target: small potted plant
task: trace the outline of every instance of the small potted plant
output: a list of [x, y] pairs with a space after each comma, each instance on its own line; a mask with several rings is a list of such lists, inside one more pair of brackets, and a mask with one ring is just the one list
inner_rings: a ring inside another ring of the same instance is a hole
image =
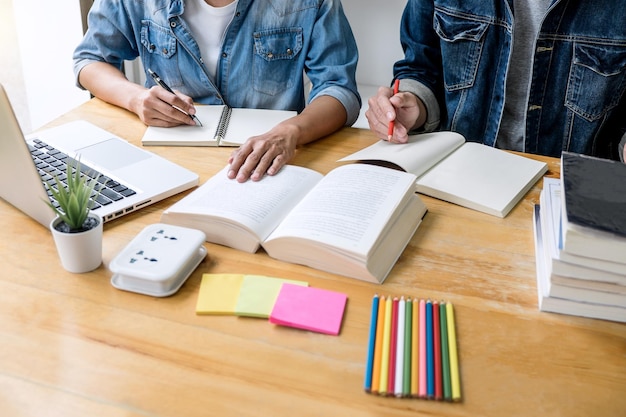
[[95, 189], [98, 181], [89, 177], [81, 172], [81, 165], [79, 159], [67, 164], [66, 185], [59, 186], [61, 182], [57, 176], [53, 176], [54, 183], [47, 182], [48, 189], [52, 196], [58, 203], [58, 207], [49, 201], [47, 203], [58, 216], [49, 224], [62, 265], [68, 272], [81, 273], [90, 271], [99, 267], [102, 261], [102, 249], [103, 221], [99, 216], [91, 211], [92, 204], [91, 195], [100, 191]]

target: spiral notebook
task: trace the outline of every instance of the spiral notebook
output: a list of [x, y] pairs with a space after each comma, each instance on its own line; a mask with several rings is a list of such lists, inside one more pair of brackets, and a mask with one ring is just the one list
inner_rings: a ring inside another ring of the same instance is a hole
[[235, 108], [224, 105], [196, 105], [196, 116], [201, 122], [203, 126], [193, 126], [183, 125], [169, 128], [149, 126], [146, 130], [142, 139], [142, 144], [148, 146], [238, 146], [244, 143], [248, 138], [265, 133], [279, 123], [296, 115], [295, 111], [265, 109]]

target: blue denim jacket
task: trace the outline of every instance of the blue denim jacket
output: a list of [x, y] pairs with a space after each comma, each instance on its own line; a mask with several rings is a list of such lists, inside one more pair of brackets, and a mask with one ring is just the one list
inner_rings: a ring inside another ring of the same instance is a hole
[[[356, 43], [340, 2], [335, 0], [239, 0], [234, 17], [226, 32], [215, 80], [211, 77], [200, 55], [200, 50], [182, 16], [184, 0], [96, 0], [91, 9], [88, 22], [89, 29], [74, 53], [74, 70], [76, 78], [84, 66], [95, 61], [105, 61], [121, 69], [124, 60], [132, 60], [140, 56], [144, 69], [150, 68], [159, 74], [169, 86], [191, 97], [198, 103], [211, 104], [227, 104], [234, 107], [281, 109], [300, 111], [305, 107], [304, 70], [311, 82], [310, 100], [322, 95], [332, 96], [342, 103], [347, 113], [347, 125], [351, 125], [358, 117], [361, 101], [356, 87], [355, 74], [358, 56]], [[147, 76], [146, 87], [154, 85], [151, 77]]]
[[[626, 129], [626, 0], [565, 1], [553, 0], [544, 19], [535, 49], [527, 115], [524, 151], [559, 157], [562, 150], [618, 159], [618, 144]], [[401, 88], [421, 94], [439, 104], [429, 109], [429, 119], [426, 127], [457, 131], [470, 140], [494, 146], [504, 107], [506, 74], [508, 69], [512, 42], [513, 0], [409, 0], [402, 17], [401, 36], [406, 57], [394, 66], [394, 77], [404, 79]]]

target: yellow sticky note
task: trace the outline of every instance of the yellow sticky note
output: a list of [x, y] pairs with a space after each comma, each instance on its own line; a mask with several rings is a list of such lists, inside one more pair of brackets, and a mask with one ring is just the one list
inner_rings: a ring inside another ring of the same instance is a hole
[[308, 286], [308, 282], [271, 277], [255, 275], [246, 275], [243, 279], [235, 309], [235, 314], [245, 316], [264, 318], [268, 318], [271, 312], [283, 282], [302, 286]]
[[198, 297], [196, 309], [196, 314], [221, 314], [223, 315], [234, 314], [241, 286], [243, 281], [244, 275], [240, 274], [203, 274]]

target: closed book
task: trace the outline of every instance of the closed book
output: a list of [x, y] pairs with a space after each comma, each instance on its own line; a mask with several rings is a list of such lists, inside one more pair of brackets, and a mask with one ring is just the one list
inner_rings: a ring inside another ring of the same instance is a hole
[[561, 159], [562, 213], [562, 243], [564, 252], [619, 263], [626, 265], [626, 165], [620, 162], [567, 152], [563, 152]]
[[596, 297], [602, 297], [602, 291], [581, 290], [576, 288], [564, 288], [558, 285], [553, 289], [554, 284], [551, 279], [549, 267], [544, 251], [540, 212], [542, 208], [536, 204], [533, 216], [533, 226], [535, 246], [538, 304], [539, 310], [549, 312], [621, 322], [626, 322], [626, 306], [610, 304], [615, 298], [619, 298], [622, 294], [607, 293], [609, 299]]

